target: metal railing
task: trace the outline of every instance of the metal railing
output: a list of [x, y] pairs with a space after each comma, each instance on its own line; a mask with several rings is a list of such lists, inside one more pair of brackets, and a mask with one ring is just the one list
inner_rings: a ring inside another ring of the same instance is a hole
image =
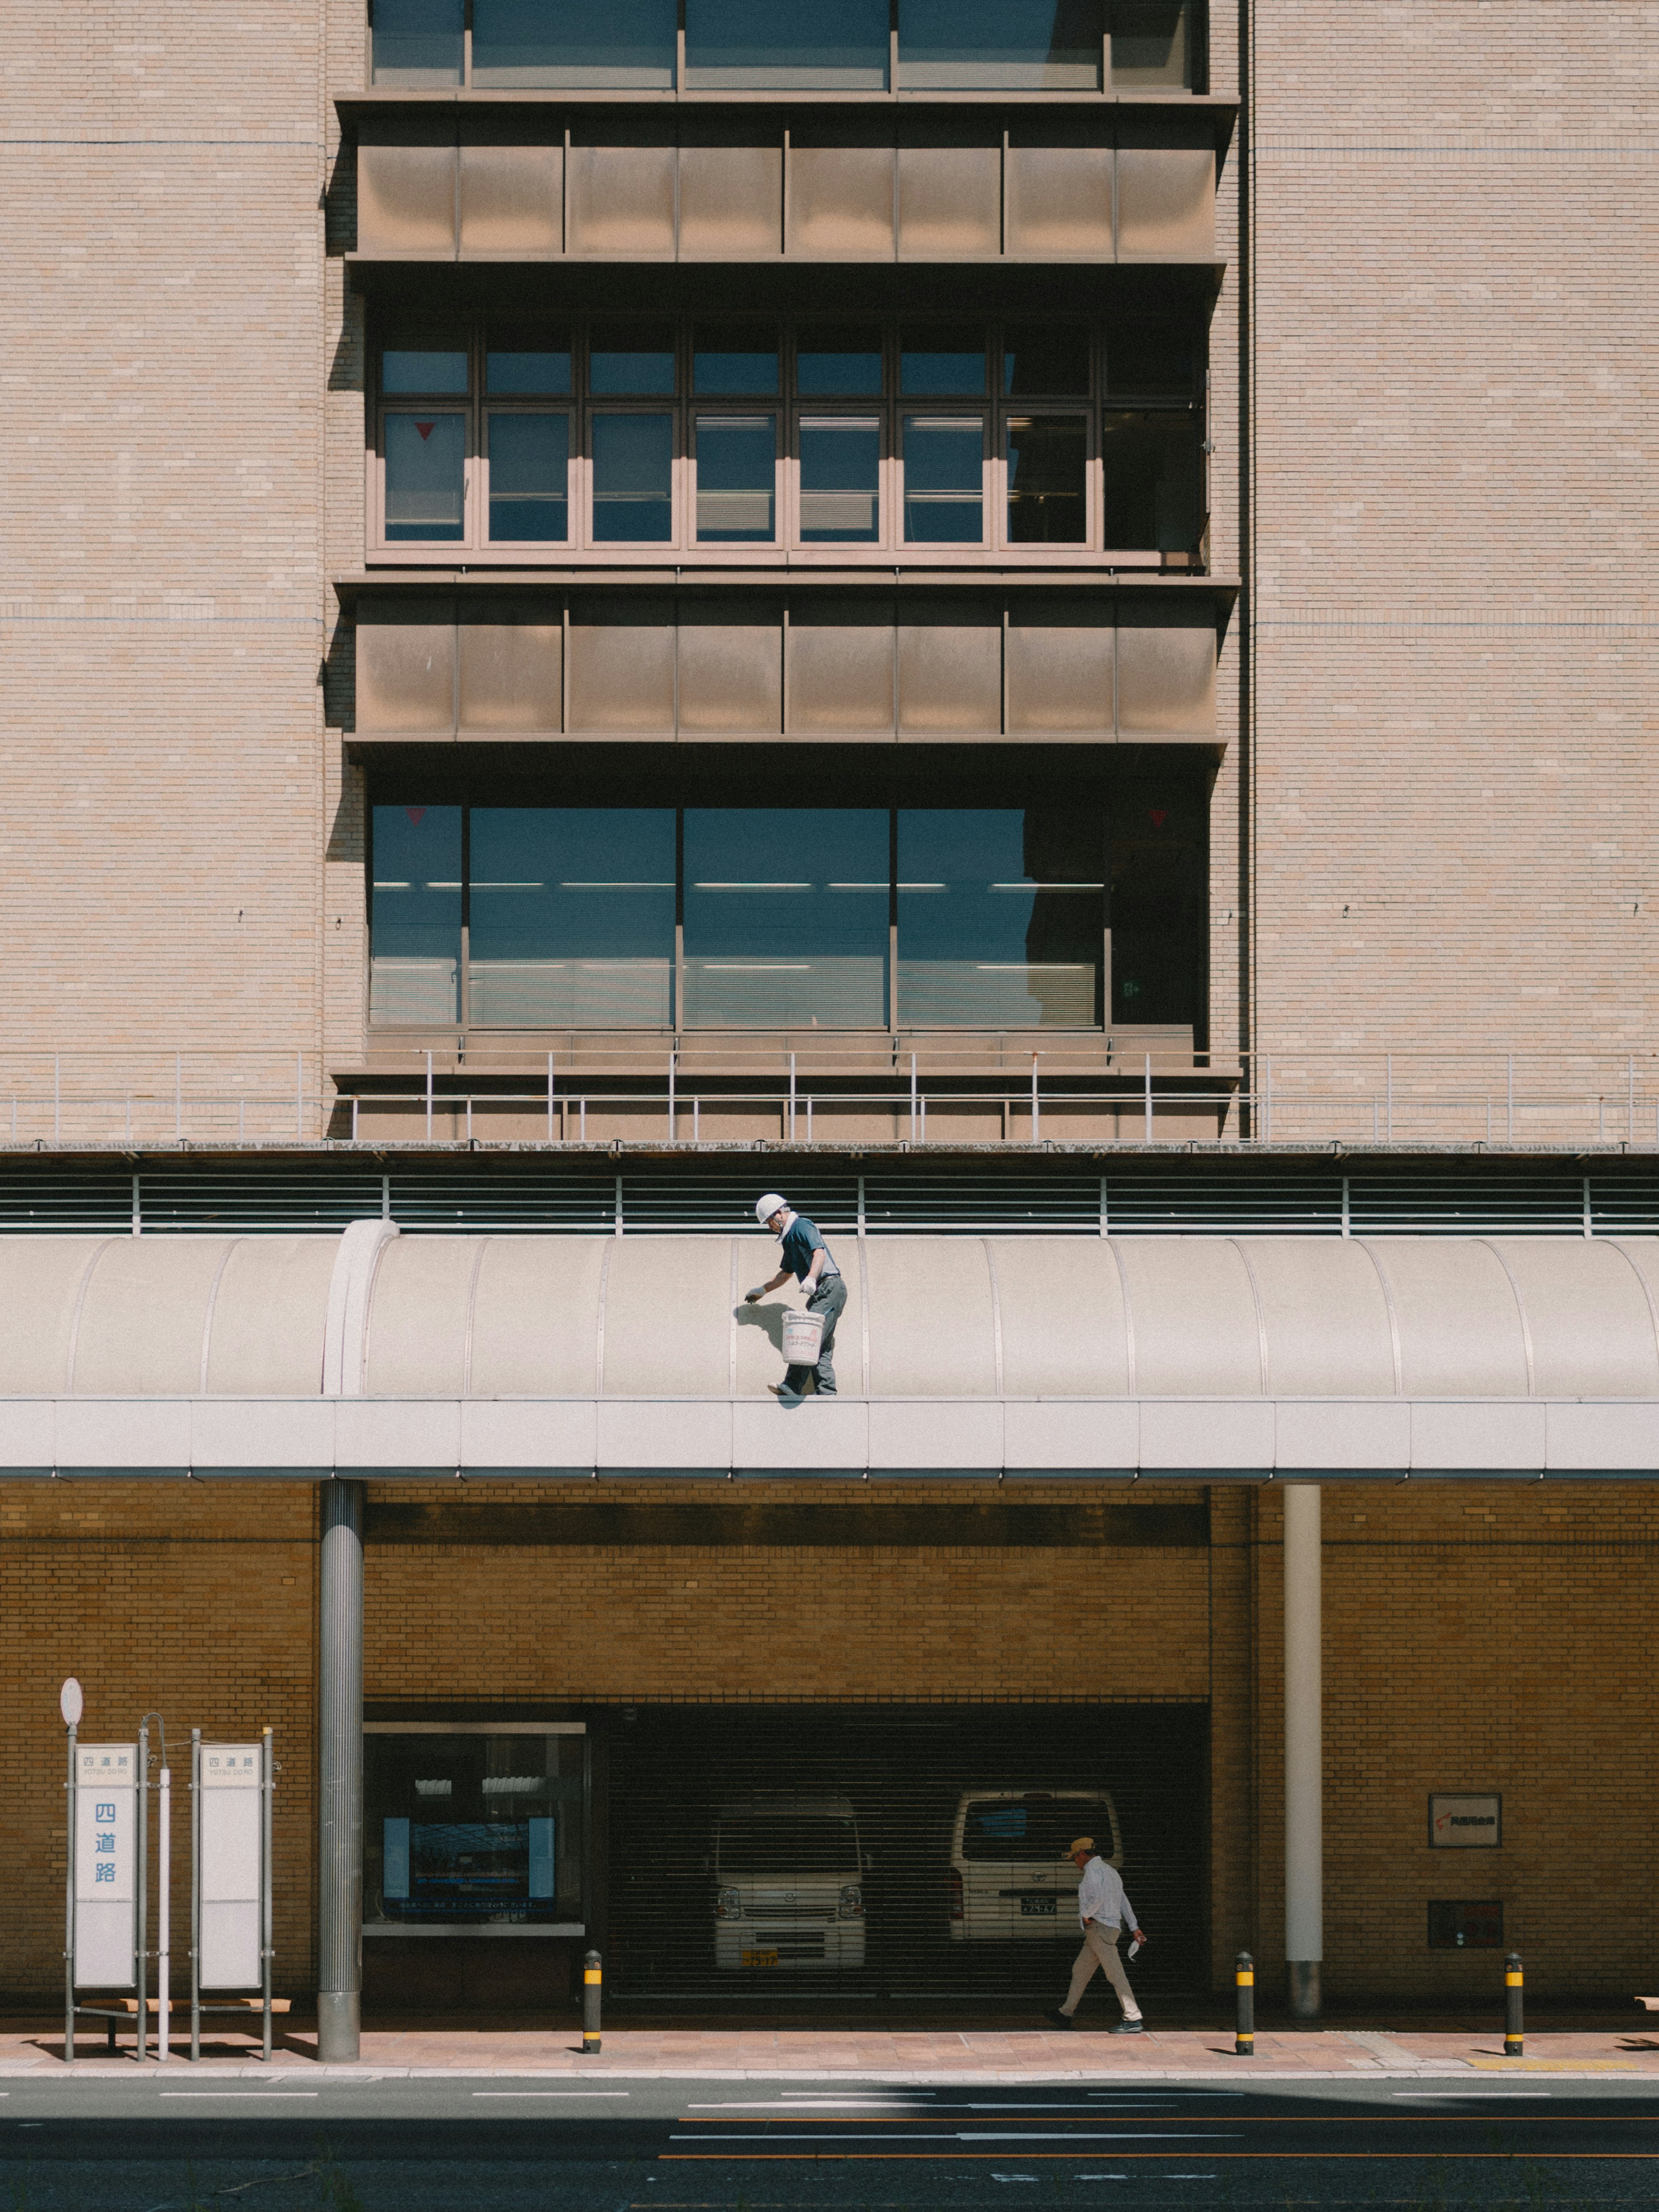
[[541, 1066], [413, 1051], [399, 1064], [336, 1076], [314, 1053], [0, 1053], [0, 1148], [50, 1149], [482, 1142], [568, 1146], [634, 1142], [697, 1146], [732, 1143], [974, 1145], [1218, 1143], [1262, 1149], [1659, 1146], [1659, 1048], [1638, 1053], [1360, 1051], [1231, 1054], [1121, 1049], [1109, 1041], [1068, 1038], [1052, 1048], [1021, 1053], [960, 1042], [920, 1045], [877, 1062], [871, 1052], [815, 1046], [811, 1054], [699, 1041], [693, 1051], [631, 1048], [619, 1065], [564, 1064], [550, 1052]]

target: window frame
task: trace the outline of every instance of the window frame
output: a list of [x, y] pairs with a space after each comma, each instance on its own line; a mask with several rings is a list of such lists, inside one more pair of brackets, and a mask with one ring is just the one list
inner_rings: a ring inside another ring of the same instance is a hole
[[[365, 556], [379, 566], [647, 566], [672, 556], [679, 565], [957, 566], [1087, 567], [1104, 573], [1208, 569], [1207, 325], [1197, 318], [1170, 317], [1190, 325], [1194, 369], [1188, 398], [1115, 389], [1108, 353], [1134, 318], [1055, 314], [939, 318], [984, 333], [988, 374], [981, 397], [908, 395], [899, 389], [904, 318], [884, 315], [882, 396], [802, 396], [796, 388], [799, 338], [823, 318], [779, 316], [780, 390], [776, 395], [698, 396], [691, 391], [694, 330], [718, 330], [720, 320], [688, 313], [675, 318], [675, 394], [591, 394], [589, 368], [592, 329], [612, 316], [561, 318], [571, 347], [570, 392], [490, 395], [484, 386], [491, 319], [470, 317], [465, 331], [467, 395], [384, 393], [379, 376], [386, 331], [372, 331]], [[1102, 422], [1121, 410], [1190, 417], [1197, 466], [1199, 539], [1185, 552], [1106, 544]], [[567, 470], [568, 533], [564, 540], [495, 540], [489, 536], [488, 418], [494, 413], [563, 414], [570, 425]], [[393, 415], [415, 411], [461, 415], [466, 422], [463, 533], [459, 538], [389, 538], [386, 521], [386, 423]], [[599, 539], [594, 530], [592, 424], [599, 415], [640, 412], [669, 416], [672, 427], [671, 530], [666, 539]], [[700, 417], [773, 416], [776, 425], [773, 534], [769, 539], [701, 541], [696, 535], [696, 425]], [[905, 536], [903, 440], [906, 417], [973, 416], [982, 421], [982, 527], [974, 540], [911, 540]], [[1085, 535], [1081, 541], [1017, 540], [1009, 531], [1006, 446], [1010, 417], [1080, 417], [1085, 425]], [[800, 439], [803, 419], [873, 420], [879, 434], [878, 536], [869, 542], [806, 542], [800, 532]], [[1004, 356], [1011, 332], [1049, 324], [1087, 331], [1088, 394], [1007, 393]], [[735, 328], [754, 327], [754, 315], [728, 318]]]

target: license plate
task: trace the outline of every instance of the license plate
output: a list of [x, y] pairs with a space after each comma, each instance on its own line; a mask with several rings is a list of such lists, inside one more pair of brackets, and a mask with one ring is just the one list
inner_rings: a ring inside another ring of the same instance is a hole
[[1024, 1895], [1020, 1899], [1021, 1917], [1056, 1917], [1056, 1898], [1053, 1895]]
[[780, 1951], [775, 1947], [762, 1948], [744, 1948], [741, 1953], [741, 1964], [744, 1966], [767, 1967], [778, 1966]]

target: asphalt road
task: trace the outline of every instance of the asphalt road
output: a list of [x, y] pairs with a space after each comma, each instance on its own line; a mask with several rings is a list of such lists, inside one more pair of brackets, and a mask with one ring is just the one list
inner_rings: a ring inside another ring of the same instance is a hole
[[131, 2079], [11, 2079], [0, 2094], [0, 2212], [945, 2212], [1066, 2198], [1164, 2207], [1523, 2208], [1659, 2205], [1659, 2089], [1635, 2082], [1376, 2081], [1224, 2086], [1034, 2084], [1009, 2087], [611, 2080], [586, 2090], [565, 2079], [191, 2078], [183, 2066]]

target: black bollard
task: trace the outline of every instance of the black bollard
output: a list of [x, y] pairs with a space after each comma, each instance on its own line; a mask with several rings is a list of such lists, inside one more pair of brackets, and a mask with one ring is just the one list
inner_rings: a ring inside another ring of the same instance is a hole
[[583, 1981], [583, 2020], [582, 2055], [598, 2055], [601, 2048], [602, 1961], [598, 1950], [589, 1950], [585, 1955]]
[[1511, 1952], [1505, 1959], [1505, 2023], [1504, 2054], [1506, 2057], [1523, 2057], [1524, 2037], [1523, 2021], [1523, 1970], [1520, 1954]]
[[1251, 1954], [1241, 1951], [1236, 1960], [1236, 1984], [1237, 2014], [1235, 2056], [1254, 2057], [1254, 1966]]

